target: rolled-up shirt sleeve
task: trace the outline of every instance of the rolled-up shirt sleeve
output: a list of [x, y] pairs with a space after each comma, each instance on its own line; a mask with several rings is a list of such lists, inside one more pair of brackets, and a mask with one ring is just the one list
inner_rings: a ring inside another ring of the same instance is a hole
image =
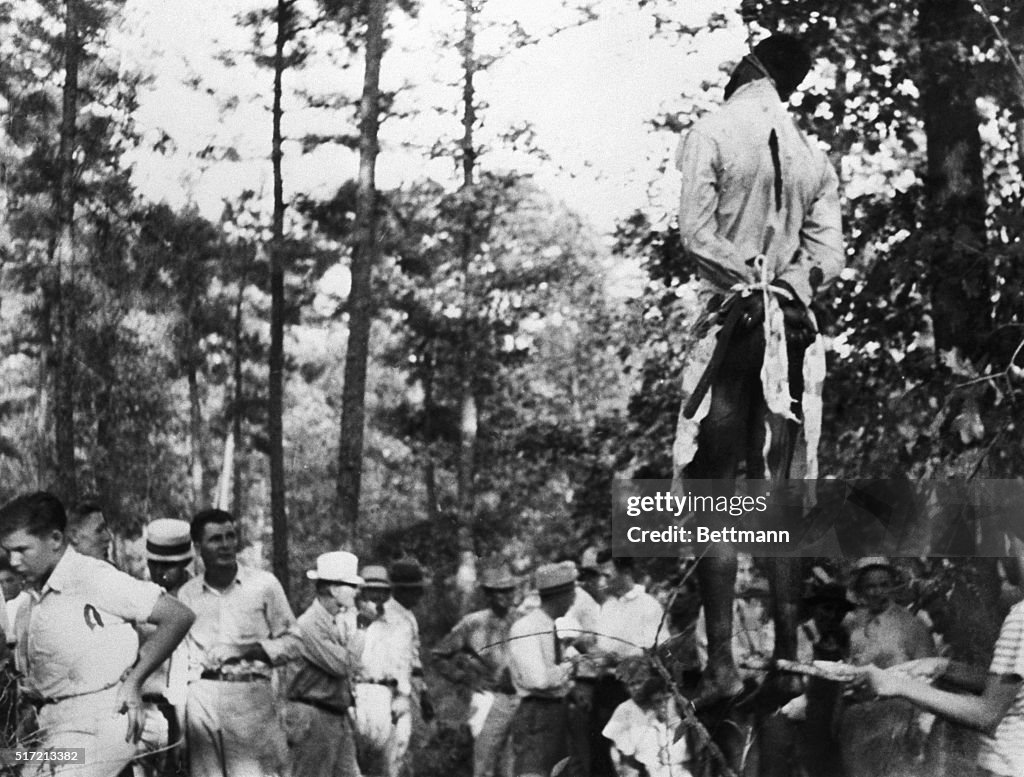
[[706, 277], [720, 285], [727, 287], [746, 278], [746, 267], [734, 244], [719, 234], [717, 215], [719, 196], [718, 183], [720, 171], [718, 146], [714, 140], [698, 130], [690, 130], [681, 140], [676, 154], [676, 165], [682, 176], [679, 212], [679, 232], [684, 249], [694, 256]]
[[296, 620], [281, 584], [274, 578], [268, 578], [265, 594], [265, 615], [270, 637], [276, 637], [286, 633]]
[[554, 633], [537, 635], [526, 631], [517, 630], [514, 625], [510, 637], [510, 665], [515, 685], [527, 693], [552, 694], [562, 689], [568, 678], [568, 669], [564, 666], [548, 664], [540, 643], [541, 639], [554, 639]]

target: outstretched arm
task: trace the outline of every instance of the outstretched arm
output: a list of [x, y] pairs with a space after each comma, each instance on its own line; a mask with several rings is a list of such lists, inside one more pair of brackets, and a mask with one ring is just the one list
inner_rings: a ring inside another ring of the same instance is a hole
[[880, 696], [894, 696], [904, 698], [929, 711], [949, 719], [991, 734], [1003, 719], [1020, 691], [1024, 680], [1017, 674], [1003, 675], [989, 674], [983, 693], [979, 696], [958, 694], [936, 689], [925, 683], [893, 670], [882, 670], [872, 666], [867, 669], [867, 677], [871, 685]]

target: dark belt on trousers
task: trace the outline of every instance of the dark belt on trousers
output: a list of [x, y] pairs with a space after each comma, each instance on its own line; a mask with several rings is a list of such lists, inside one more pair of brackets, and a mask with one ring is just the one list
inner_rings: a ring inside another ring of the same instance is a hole
[[204, 680], [208, 680], [228, 682], [238, 682], [269, 681], [270, 678], [260, 673], [242, 673], [230, 674], [224, 673], [218, 670], [204, 670], [199, 677]]

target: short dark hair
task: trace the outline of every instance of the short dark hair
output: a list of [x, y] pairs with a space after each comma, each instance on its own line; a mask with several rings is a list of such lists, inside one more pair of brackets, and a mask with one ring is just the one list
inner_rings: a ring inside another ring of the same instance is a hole
[[795, 90], [808, 74], [812, 63], [809, 51], [800, 39], [786, 33], [776, 33], [757, 44], [753, 49], [753, 53], [772, 77], [782, 98], [787, 98]]
[[67, 523], [69, 527], [78, 527], [88, 516], [99, 513], [102, 514], [102, 507], [97, 501], [89, 499], [77, 502], [67, 514]]
[[43, 537], [54, 531], [65, 532], [67, 527], [67, 517], [64, 506], [58, 497], [48, 492], [41, 491], [18, 497], [0, 508], [0, 536], [6, 536], [22, 529], [35, 537]]
[[190, 525], [190, 535], [193, 541], [197, 543], [202, 541], [204, 535], [205, 527], [210, 524], [231, 523], [236, 523], [236, 520], [232, 514], [224, 510], [213, 508], [200, 511], [192, 519]]

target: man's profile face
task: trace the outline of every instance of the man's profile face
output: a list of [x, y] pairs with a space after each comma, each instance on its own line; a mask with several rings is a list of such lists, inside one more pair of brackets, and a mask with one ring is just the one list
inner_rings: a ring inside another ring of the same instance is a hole
[[580, 576], [580, 585], [598, 604], [602, 604], [607, 597], [608, 589], [608, 579], [606, 575], [603, 571], [595, 570], [586, 570]]
[[187, 569], [189, 561], [156, 561], [151, 559], [147, 562], [151, 580], [168, 591], [175, 591], [188, 580], [189, 574]]
[[203, 529], [203, 535], [198, 544], [198, 549], [204, 565], [208, 569], [228, 569], [233, 567], [237, 564], [238, 541], [237, 527], [234, 522], [226, 521], [219, 523], [210, 523], [205, 525]]
[[112, 537], [101, 512], [95, 512], [84, 517], [81, 521], [70, 533], [71, 543], [76, 551], [84, 555], [108, 561], [109, 549]]
[[330, 593], [335, 602], [342, 608], [346, 609], [352, 609], [355, 605], [359, 590], [358, 586], [339, 582], [337, 583], [332, 583], [329, 588]]
[[607, 581], [606, 590], [608, 595], [618, 597], [629, 591], [631, 586], [631, 582], [629, 578], [617, 569], [613, 561], [609, 560], [601, 564], [601, 573], [606, 577]]
[[0, 589], [2, 589], [4, 599], [9, 601], [17, 596], [23, 590], [23, 581], [20, 575], [12, 569], [0, 570]]
[[8, 554], [12, 567], [30, 583], [38, 588], [46, 581], [62, 556], [65, 548], [64, 536], [62, 532], [56, 530], [42, 537], [34, 535], [22, 528], [4, 536], [0, 542]]

